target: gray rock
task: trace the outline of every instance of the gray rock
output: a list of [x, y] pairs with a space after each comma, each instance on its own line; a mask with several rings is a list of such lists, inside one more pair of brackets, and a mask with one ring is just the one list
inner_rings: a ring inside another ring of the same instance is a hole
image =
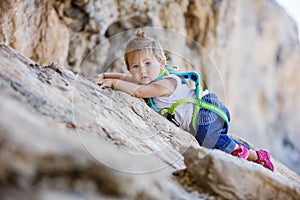
[[[0, 159], [0, 171], [1, 199], [18, 199], [22, 197], [30, 199], [47, 199], [57, 197], [75, 199], [87, 198], [92, 199], [106, 198], [111, 199], [127, 198], [132, 199], [201, 199], [228, 198], [253, 199], [269, 197], [291, 199], [299, 199], [299, 189], [300, 177], [275, 161], [275, 173], [272, 173], [258, 165], [238, 159], [219, 151], [210, 151], [199, 146], [192, 135], [180, 129], [153, 111], [141, 100], [120, 92], [102, 89], [81, 76], [75, 74], [62, 66], [57, 65], [41, 66], [20, 54], [11, 48], [0, 44], [0, 113], [0, 146], [1, 150]], [[191, 146], [195, 146], [198, 150], [191, 150]], [[189, 175], [182, 175], [182, 171]], [[264, 190], [260, 190], [263, 185]]]

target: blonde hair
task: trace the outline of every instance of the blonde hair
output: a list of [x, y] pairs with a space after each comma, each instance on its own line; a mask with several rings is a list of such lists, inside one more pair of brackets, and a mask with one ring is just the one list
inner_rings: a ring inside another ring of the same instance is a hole
[[164, 53], [164, 51], [160, 43], [156, 40], [150, 37], [147, 37], [147, 36], [146, 32], [140, 29], [138, 29], [135, 33], [135, 37], [128, 42], [125, 48], [124, 58], [125, 64], [126, 62], [127, 69], [129, 69], [128, 56], [131, 53], [135, 51], [145, 50], [150, 51], [151, 51], [158, 60], [158, 61], [162, 62], [166, 61], [166, 57]]

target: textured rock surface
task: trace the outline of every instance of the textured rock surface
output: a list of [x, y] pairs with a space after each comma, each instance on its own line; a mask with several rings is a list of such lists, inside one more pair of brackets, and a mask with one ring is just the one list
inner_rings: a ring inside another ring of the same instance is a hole
[[[0, 44], [0, 150], [0, 195], [1, 199], [51, 199], [55, 198], [88, 199], [204, 199], [235, 198], [245, 199], [249, 197], [255, 199], [269, 195], [284, 199], [300, 198], [299, 184], [300, 178], [295, 174], [279, 163], [275, 162], [275, 174], [258, 165], [235, 158], [221, 152], [210, 151], [200, 148], [190, 134], [181, 130], [146, 106], [142, 100], [131, 97], [123, 93], [109, 90], [103, 90], [86, 79], [58, 65], [41, 66], [6, 46]], [[258, 192], [263, 183], [265, 190]], [[191, 146], [195, 146], [198, 150], [191, 149], [187, 150]], [[279, 192], [273, 194], [276, 188]], [[232, 183], [239, 182], [238, 186]]]
[[226, 154], [220, 151], [212, 151], [208, 154], [205, 149], [194, 149], [190, 148], [185, 154], [185, 162], [187, 167], [186, 174], [192, 179], [194, 179], [194, 188], [198, 187], [200, 191], [205, 189], [221, 196], [226, 199], [298, 199], [300, 195], [300, 181], [295, 173], [290, 171], [285, 167], [276, 162], [276, 174], [266, 170], [262, 167], [252, 162], [248, 162], [234, 157], [225, 156]]
[[[192, 198], [192, 194], [185, 192], [171, 177], [172, 171], [184, 168], [182, 153], [194, 142], [192, 136], [175, 127], [153, 112], [140, 100], [121, 93], [101, 90], [89, 81], [58, 65], [47, 66], [43, 67], [24, 57], [7, 47], [0, 45], [1, 59], [0, 86], [1, 111], [0, 122], [1, 159], [0, 172], [1, 199], [9, 199], [14, 195], [16, 199], [25, 194], [29, 198], [47, 199], [51, 197], [53, 192], [59, 196], [95, 199], [107, 195], [113, 198], [124, 197], [140, 199], [158, 198], [169, 199], [173, 196], [186, 196]], [[30, 191], [37, 191], [33, 195]], [[138, 105], [134, 107], [130, 105]]]
[[[0, 43], [8, 45], [42, 65], [49, 65], [56, 62], [86, 76], [105, 70], [125, 71], [122, 59], [122, 45], [128, 34], [121, 40], [114, 38], [118, 33], [133, 28], [146, 26], [162, 28], [169, 31], [155, 31], [150, 33], [161, 41], [168, 51], [173, 51], [170, 62], [183, 68], [191, 68], [190, 63], [199, 66], [205, 86], [219, 95], [231, 110], [232, 118], [231, 131], [262, 147], [269, 148], [276, 158], [282, 161], [300, 174], [300, 145], [294, 141], [299, 141], [300, 134], [298, 127], [300, 116], [300, 95], [298, 91], [299, 79], [300, 52], [296, 25], [275, 1], [246, 0], [237, 2], [221, 0], [183, 0], [177, 1], [165, 0], [152, 2], [144, 0], [122, 0], [118, 1], [80, 0], [40, 1], [36, 0], [16, 1], [2, 0], [0, 4]], [[186, 35], [205, 48], [203, 52], [195, 51], [190, 42], [176, 36]]]
[[47, 1], [30, 0], [22, 1], [9, 1], [5, 0], [0, 2], [0, 43], [8, 45], [16, 49], [32, 59], [39, 62], [41, 64], [49, 64], [53, 62], [64, 64], [67, 58], [69, 47], [70, 38], [68, 29], [59, 18], [51, 2]]
[[299, 152], [300, 146], [295, 141], [299, 140], [300, 133], [297, 127], [300, 119], [300, 94], [297, 89], [300, 83], [299, 77], [300, 73], [300, 51], [296, 25], [275, 1], [194, 1], [194, 6], [190, 5], [187, 17], [188, 22], [192, 23], [196, 21], [198, 25], [192, 26], [187, 30], [190, 35], [208, 50], [213, 59], [219, 67], [221, 76], [223, 80], [224, 88], [220, 87], [219, 82], [215, 82], [216, 74], [211, 71], [209, 67], [203, 68], [208, 87], [222, 94], [222, 88], [227, 104], [231, 111], [232, 116], [231, 131], [260, 146], [270, 149], [277, 158], [287, 163], [299, 173], [300, 156]]

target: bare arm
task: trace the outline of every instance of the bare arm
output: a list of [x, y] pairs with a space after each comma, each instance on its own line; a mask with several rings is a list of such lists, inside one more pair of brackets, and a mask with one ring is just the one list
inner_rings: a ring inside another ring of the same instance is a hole
[[121, 73], [105, 72], [106, 73], [102, 73], [97, 75], [93, 77], [90, 77], [89, 80], [94, 83], [97, 84], [99, 84], [101, 80], [106, 79], [118, 79], [130, 82], [134, 82], [134, 81], [131, 75], [129, 74]]
[[105, 79], [99, 82], [99, 84], [103, 87], [110, 87], [118, 90], [123, 91], [135, 97], [142, 98], [146, 98], [158, 96], [168, 96], [172, 94], [176, 87], [176, 83], [173, 80], [169, 79], [163, 79], [159, 81], [150, 83], [146, 85], [140, 85], [130, 82], [122, 80], [114, 79]]
[[105, 72], [107, 73], [102, 73], [103, 75], [103, 79], [118, 79], [130, 82], [134, 82], [134, 80], [132, 78], [131, 74], [119, 73], [113, 73]]

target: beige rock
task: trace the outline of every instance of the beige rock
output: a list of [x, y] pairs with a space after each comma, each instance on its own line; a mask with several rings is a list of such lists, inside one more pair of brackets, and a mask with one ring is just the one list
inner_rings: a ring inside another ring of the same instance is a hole
[[275, 171], [274, 173], [253, 162], [246, 161], [229, 155], [221, 151], [215, 150], [210, 151], [203, 149], [191, 149], [184, 153], [185, 159], [185, 163], [187, 167], [187, 174], [194, 183], [194, 187], [199, 187], [199, 191], [209, 191], [218, 195], [225, 199], [300, 199], [300, 177], [275, 161]]
[[[131, 97], [123, 93], [109, 90], [103, 90], [83, 77], [74, 73], [59, 65], [40, 66], [7, 46], [0, 45], [0, 113], [0, 146], [1, 150], [0, 159], [0, 194], [1, 199], [19, 198], [19, 197], [47, 199], [56, 197], [75, 198], [87, 197], [91, 199], [107, 198], [112, 199], [120, 198], [137, 199], [212, 199], [218, 196], [225, 198], [262, 198], [270, 195], [275, 198], [298, 198], [300, 177], [275, 161], [275, 173], [272, 173], [258, 165], [235, 158], [218, 151], [210, 151], [200, 148], [193, 137], [188, 133], [180, 129], [150, 109], [142, 100]], [[190, 176], [191, 181], [188, 188], [179, 172], [185, 169]], [[205, 158], [199, 159], [199, 151], [204, 152]], [[200, 150], [186, 150], [191, 146], [196, 147]], [[265, 190], [259, 191], [257, 187], [263, 185]], [[236, 178], [242, 184], [234, 185]], [[183, 152], [186, 158], [183, 163]], [[252, 186], [246, 187], [246, 183]], [[177, 177], [172, 176], [173, 172]]]
[[5, 44], [10, 46], [23, 53], [28, 57], [42, 64], [47, 64], [56, 63], [65, 64], [69, 48], [69, 30], [59, 19], [51, 3], [50, 2], [36, 3], [32, 0], [11, 2], [11, 1], [0, 1], [1, 12], [0, 13], [0, 44]]
[[[0, 102], [0, 146], [1, 150], [0, 161], [0, 169], [1, 199], [8, 199], [12, 196], [24, 195], [29, 198], [51, 198], [56, 195], [60, 196], [73, 197], [67, 192], [71, 190], [94, 199], [104, 196], [111, 198], [126, 197], [133, 199], [145, 198], [160, 199], [158, 198], [170, 199], [174, 196], [188, 198], [192, 197], [177, 182], [172, 179], [172, 171], [184, 168], [182, 153], [192, 144], [196, 144], [195, 139], [189, 134], [176, 127], [146, 106], [144, 102], [120, 92], [104, 91], [83, 77], [79, 76], [59, 65], [40, 66], [7, 46], [0, 45]], [[28, 190], [37, 192], [34, 194], [27, 194]]]
[[[197, 66], [202, 78], [204, 86], [217, 93], [229, 108], [232, 115], [231, 132], [244, 138], [259, 147], [269, 149], [274, 157], [281, 161], [294, 171], [300, 174], [300, 148], [297, 142], [300, 138], [298, 127], [300, 116], [300, 96], [298, 91], [300, 54], [297, 29], [295, 24], [275, 1], [246, 0], [237, 2], [229, 1], [198, 0], [192, 1], [183, 0], [177, 1], [164, 0], [155, 2], [130, 0], [118, 1], [81, 0], [45, 1], [38, 2], [33, 0], [19, 1], [2, 0], [0, 4], [0, 43], [8, 45], [14, 48], [39, 64], [48, 66], [52, 63], [57, 63], [71, 69], [75, 72], [87, 76], [101, 72], [105, 69], [109, 71], [126, 71], [122, 58], [122, 46], [129, 36], [125, 34], [123, 40], [112, 40], [113, 37], [126, 30], [139, 27], [157, 27], [151, 34], [162, 42], [167, 51], [171, 52], [170, 63], [192, 70], [192, 65]], [[29, 82], [23, 84], [32, 87], [35, 92], [46, 91], [60, 100], [53, 106], [43, 106], [47, 101], [42, 98], [32, 96], [40, 113], [52, 113], [56, 120], [68, 123], [70, 127], [74, 126], [71, 106], [67, 106], [73, 93], [72, 81], [65, 83], [65, 80], [52, 80], [48, 71], [55, 71], [58, 65], [54, 65], [49, 68], [36, 67], [44, 72], [38, 76], [40, 80], [45, 82], [63, 93], [58, 95], [42, 87], [33, 87], [38, 81]], [[125, 95], [108, 91], [106, 100], [113, 103], [113, 97]], [[66, 72], [73, 80], [77, 80], [70, 71]], [[12, 85], [27, 94], [17, 83]], [[82, 102], [81, 93], [75, 93], [77, 98]], [[193, 44], [201, 45], [203, 49], [194, 48]], [[116, 124], [120, 122], [122, 116], [118, 116]], [[95, 135], [99, 135], [98, 131], [90, 130]], [[15, 73], [7, 72], [10, 77]], [[33, 72], [27, 71], [27, 76]]]
[[200, 1], [193, 1], [189, 6], [186, 14], [187, 34], [200, 43], [207, 51], [214, 62], [208, 59], [204, 59], [201, 70], [207, 86], [212, 91], [216, 92], [228, 106], [232, 116], [231, 131], [236, 134], [261, 147], [270, 149], [274, 156], [285, 163], [291, 168], [299, 173], [300, 147], [297, 143], [300, 137], [298, 126], [300, 116], [300, 95], [296, 88], [300, 84], [299, 80], [300, 72], [299, 68], [300, 62], [300, 51], [296, 25], [282, 8], [274, 1], [255, 1], [249, 0], [236, 2], [232, 1]]

